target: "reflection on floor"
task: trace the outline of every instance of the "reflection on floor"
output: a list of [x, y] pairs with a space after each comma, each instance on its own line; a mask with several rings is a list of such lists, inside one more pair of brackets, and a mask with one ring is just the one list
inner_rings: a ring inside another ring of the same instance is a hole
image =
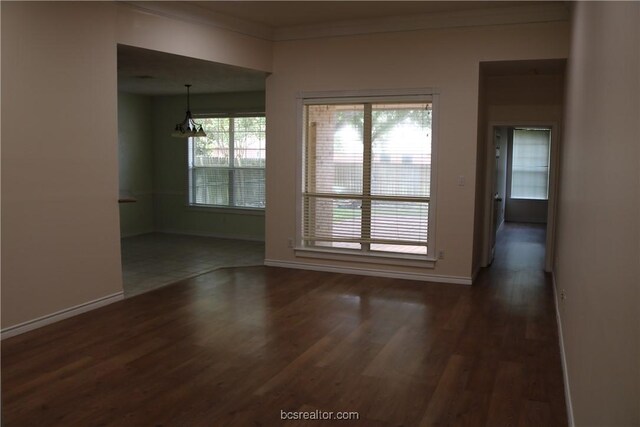
[[[501, 233], [494, 265], [482, 271], [473, 286], [445, 284], [269, 267], [249, 267], [221, 269], [2, 341], [2, 418], [6, 426], [207, 426], [349, 426], [372, 427], [409, 426], [502, 426], [567, 427], [566, 410], [552, 286], [542, 270], [543, 228], [508, 224]], [[358, 421], [282, 421], [280, 411], [355, 411], [359, 416]]]
[[546, 225], [542, 224], [519, 223], [513, 222], [505, 222], [499, 233], [497, 234], [495, 258], [493, 267], [500, 268], [507, 268], [512, 270], [529, 269], [539, 274], [544, 269], [544, 265], [546, 230]]
[[195, 236], [155, 233], [151, 233], [138, 236], [123, 238], [121, 242], [122, 250], [123, 279], [125, 296], [132, 296], [210, 271], [224, 267], [230, 267], [264, 265], [264, 243], [248, 241]]

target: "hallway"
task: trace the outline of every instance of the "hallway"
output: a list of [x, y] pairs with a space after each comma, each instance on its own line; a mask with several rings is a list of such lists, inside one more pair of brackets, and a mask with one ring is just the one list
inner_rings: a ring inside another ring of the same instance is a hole
[[500, 269], [517, 270], [530, 270], [531, 272], [542, 271], [544, 266], [546, 227], [542, 224], [532, 224], [505, 222], [502, 228], [496, 237], [496, 250], [495, 257], [492, 267]]
[[567, 426], [566, 411], [551, 284], [541, 269], [544, 229], [511, 224], [503, 230], [494, 265], [482, 272], [473, 287], [266, 267], [223, 268], [3, 341], [2, 368], [3, 421], [5, 426], [121, 426], [162, 425], [212, 426], [281, 425], [280, 411], [358, 411], [359, 421], [341, 421], [341, 425], [376, 426], [460, 425], [479, 426]]
[[[545, 225], [505, 223], [497, 236], [495, 257], [491, 266], [481, 271], [473, 286], [472, 310], [461, 341], [476, 334], [490, 337], [485, 342], [496, 342], [493, 351], [484, 345], [479, 358], [492, 367], [497, 357], [499, 366], [492, 392], [493, 399], [501, 395], [505, 399], [501, 404], [502, 410], [511, 406], [513, 419], [510, 423], [506, 418], [500, 418], [500, 422], [490, 422], [486, 426], [503, 425], [561, 426], [567, 424], [562, 368], [558, 343], [556, 318], [551, 277], [543, 272], [544, 263]], [[516, 420], [515, 412], [518, 407], [521, 412], [520, 425]], [[526, 397], [525, 401], [518, 403], [518, 396]]]

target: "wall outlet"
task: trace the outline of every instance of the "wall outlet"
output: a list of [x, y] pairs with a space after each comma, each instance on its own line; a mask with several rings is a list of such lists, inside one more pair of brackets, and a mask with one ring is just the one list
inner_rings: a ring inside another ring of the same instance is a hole
[[560, 292], [560, 298], [562, 301], [566, 300], [566, 292], [563, 288]]
[[437, 258], [441, 260], [445, 258], [445, 251], [443, 250], [439, 250], [437, 254]]
[[289, 238], [288, 241], [288, 246], [289, 248], [293, 248], [294, 246], [294, 242], [293, 238]]

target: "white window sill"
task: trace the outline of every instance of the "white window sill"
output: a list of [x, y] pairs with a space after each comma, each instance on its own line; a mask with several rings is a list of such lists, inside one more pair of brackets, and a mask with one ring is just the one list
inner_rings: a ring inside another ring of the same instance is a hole
[[229, 207], [213, 205], [186, 205], [188, 210], [210, 213], [235, 214], [248, 215], [261, 216], [265, 215], [265, 208], [251, 208]]
[[311, 258], [352, 262], [380, 264], [386, 265], [405, 266], [435, 269], [436, 259], [424, 255], [375, 252], [361, 253], [349, 250], [331, 249], [324, 249], [312, 247], [298, 247], [294, 248], [295, 257]]

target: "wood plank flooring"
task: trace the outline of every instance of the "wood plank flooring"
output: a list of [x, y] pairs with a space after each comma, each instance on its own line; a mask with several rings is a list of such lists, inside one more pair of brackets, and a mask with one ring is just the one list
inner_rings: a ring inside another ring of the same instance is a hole
[[[504, 228], [493, 267], [483, 271], [473, 287], [263, 267], [247, 267], [219, 270], [141, 295], [2, 342], [2, 426], [279, 426], [325, 425], [390, 426], [567, 426], [565, 404], [551, 283], [542, 271], [544, 229], [517, 225]], [[358, 421], [281, 421], [279, 411], [358, 411]]]

